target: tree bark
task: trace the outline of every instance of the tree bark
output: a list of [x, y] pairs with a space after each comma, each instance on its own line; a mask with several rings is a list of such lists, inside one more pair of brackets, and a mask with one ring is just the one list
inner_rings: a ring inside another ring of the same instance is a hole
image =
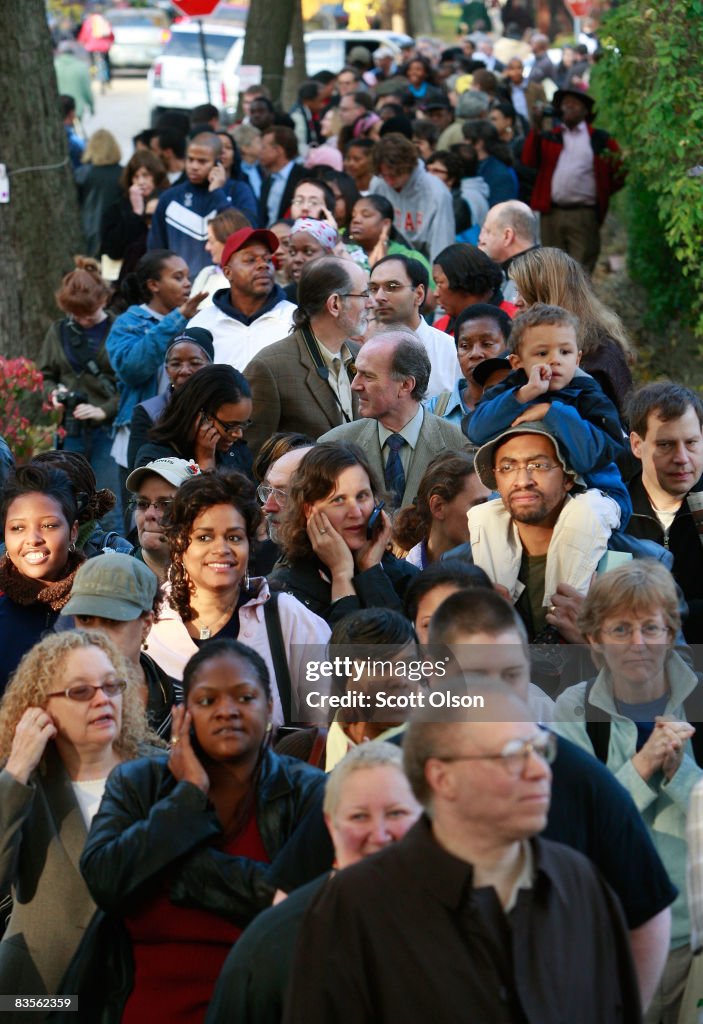
[[2, 3], [3, 29], [3, 50], [0, 71], [2, 161], [6, 164], [10, 177], [10, 203], [0, 205], [0, 353], [10, 356], [24, 355], [35, 359], [49, 324], [60, 315], [53, 297], [63, 275], [73, 267], [73, 254], [80, 252], [83, 244], [76, 190], [60, 113], [50, 34], [47, 24], [44, 0], [22, 0], [21, 4], [7, 0]]
[[296, 102], [298, 89], [301, 84], [307, 80], [306, 59], [304, 40], [301, 0], [293, 0], [294, 8], [290, 35], [290, 39], [293, 56], [293, 66], [286, 69], [284, 80], [284, 86], [281, 98], [281, 102], [284, 110], [288, 110]]
[[432, 11], [429, 0], [407, 0], [407, 16], [406, 20], [408, 33], [414, 37], [425, 35], [431, 35], [434, 31], [434, 23]]
[[242, 63], [246, 65], [260, 65], [262, 69], [262, 83], [270, 90], [272, 101], [277, 104], [282, 94], [285, 54], [291, 30], [295, 5], [301, 6], [299, 0], [251, 0], [249, 11]]

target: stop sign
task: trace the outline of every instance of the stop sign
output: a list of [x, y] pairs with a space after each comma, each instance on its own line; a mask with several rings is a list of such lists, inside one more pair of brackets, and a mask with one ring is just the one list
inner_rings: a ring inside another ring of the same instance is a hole
[[202, 17], [212, 14], [219, 4], [220, 0], [171, 0], [174, 6], [185, 15], [192, 17]]
[[[573, 18], [581, 18], [587, 16], [590, 12], [593, 5], [592, 0], [564, 0], [566, 6]], [[177, 4], [177, 6], [181, 6], [181, 4]]]

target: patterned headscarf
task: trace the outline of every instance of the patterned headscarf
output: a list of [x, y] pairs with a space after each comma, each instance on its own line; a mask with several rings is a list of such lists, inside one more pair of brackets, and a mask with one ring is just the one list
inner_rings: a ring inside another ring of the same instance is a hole
[[319, 244], [328, 251], [333, 251], [338, 241], [338, 233], [330, 224], [322, 220], [317, 220], [310, 218], [299, 218], [295, 222], [291, 230], [291, 236], [303, 232], [312, 235]]

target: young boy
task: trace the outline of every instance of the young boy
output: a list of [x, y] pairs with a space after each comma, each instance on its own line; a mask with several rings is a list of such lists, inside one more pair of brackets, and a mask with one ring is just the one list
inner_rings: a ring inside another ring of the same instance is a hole
[[[569, 535], [569, 542], [588, 554], [586, 569], [575, 579], [569, 567], [578, 560], [565, 559], [558, 565], [551, 565], [543, 605], [550, 605], [553, 582], [566, 582], [585, 594], [613, 530], [625, 528], [632, 512], [631, 499], [613, 459], [627, 450], [627, 442], [615, 408], [594, 379], [579, 369], [578, 319], [559, 307], [537, 304], [514, 319], [510, 336], [512, 373], [501, 383], [488, 390], [474, 412], [469, 424], [470, 439], [477, 444], [484, 444], [511, 426], [542, 420], [568, 453], [570, 468], [581, 476], [588, 490], [566, 504], [558, 520], [557, 528]], [[473, 509], [468, 519], [470, 533], [480, 527], [487, 505]]]

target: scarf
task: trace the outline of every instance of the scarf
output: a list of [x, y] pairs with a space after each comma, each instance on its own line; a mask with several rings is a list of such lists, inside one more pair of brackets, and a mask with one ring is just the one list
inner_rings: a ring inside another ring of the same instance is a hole
[[37, 603], [45, 604], [54, 611], [60, 611], [69, 599], [76, 572], [86, 558], [81, 551], [69, 552], [63, 578], [57, 581], [35, 580], [22, 576], [6, 554], [0, 560], [0, 591], [8, 596], [12, 601], [21, 606], [27, 606]]

